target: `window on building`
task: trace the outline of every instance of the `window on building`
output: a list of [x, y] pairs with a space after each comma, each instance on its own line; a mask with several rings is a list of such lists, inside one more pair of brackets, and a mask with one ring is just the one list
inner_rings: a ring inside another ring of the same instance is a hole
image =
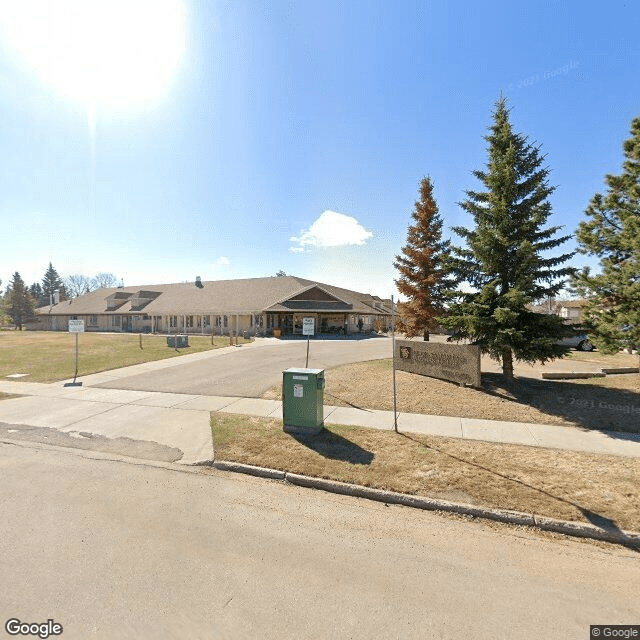
[[227, 328], [228, 326], [228, 318], [225, 314], [223, 317], [223, 324], [224, 328]]
[[194, 325], [194, 317], [192, 316], [186, 316], [186, 325], [188, 328], [192, 328]]
[[99, 325], [98, 324], [98, 319], [97, 315], [90, 315], [88, 319], [88, 325], [95, 326]]
[[177, 316], [173, 315], [174, 316], [169, 316], [169, 327], [172, 328], [176, 328], [178, 325]]

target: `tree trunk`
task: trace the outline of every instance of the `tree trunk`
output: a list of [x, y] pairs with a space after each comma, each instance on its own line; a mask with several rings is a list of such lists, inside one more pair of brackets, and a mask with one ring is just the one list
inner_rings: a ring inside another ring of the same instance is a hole
[[511, 349], [503, 349], [502, 359], [503, 375], [507, 381], [513, 380], [513, 360], [512, 353]]
[[425, 329], [423, 332], [423, 341], [428, 341], [430, 340], [430, 336], [429, 331]]

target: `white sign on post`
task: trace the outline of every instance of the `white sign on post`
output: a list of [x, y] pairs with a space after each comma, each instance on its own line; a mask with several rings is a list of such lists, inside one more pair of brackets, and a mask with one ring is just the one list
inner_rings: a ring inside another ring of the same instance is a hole
[[314, 335], [315, 322], [315, 318], [312, 317], [308, 318], [306, 316], [303, 320], [303, 335]]
[[77, 378], [78, 370], [78, 333], [84, 333], [84, 320], [70, 319], [68, 322], [68, 331], [75, 334], [75, 371], [74, 378], [73, 382], [69, 383], [65, 383], [65, 386], [81, 386], [83, 382], [76, 382]]
[[74, 320], [72, 319], [68, 321], [68, 331], [71, 333], [84, 333], [84, 320]]

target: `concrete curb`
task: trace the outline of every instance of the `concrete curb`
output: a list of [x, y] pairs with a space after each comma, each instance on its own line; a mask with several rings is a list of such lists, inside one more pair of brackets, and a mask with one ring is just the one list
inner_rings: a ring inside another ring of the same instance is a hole
[[2, 438], [1, 443], [37, 449], [58, 451], [90, 459], [111, 462], [120, 462], [177, 471], [184, 473], [201, 473], [200, 469], [205, 466], [212, 467], [222, 471], [238, 472], [269, 479], [284, 480], [292, 484], [349, 496], [426, 510], [443, 511], [488, 519], [509, 524], [523, 525], [576, 537], [588, 538], [625, 545], [640, 551], [640, 532], [605, 530], [590, 524], [566, 521], [515, 511], [485, 508], [411, 495], [374, 489], [357, 485], [285, 472], [277, 470], [228, 461], [209, 461], [187, 464], [161, 462], [145, 459], [140, 459], [97, 451], [64, 447], [31, 441]]
[[535, 525], [536, 527], [544, 530], [557, 532], [573, 536], [589, 538], [621, 544], [640, 550], [640, 533], [636, 532], [620, 530], [609, 530], [600, 528], [594, 525], [583, 523], [566, 521], [534, 515]]
[[285, 480], [286, 473], [282, 471], [255, 466], [239, 463], [224, 461], [215, 461], [209, 464], [209, 465], [219, 470], [226, 471], [238, 472], [259, 477], [281, 480]]
[[600, 372], [545, 372], [541, 373], [541, 378], [550, 380], [559, 379], [585, 379], [597, 377], [605, 377], [610, 374], [640, 373], [640, 367], [619, 367], [617, 368], [601, 368]]
[[531, 515], [508, 510], [486, 509], [469, 505], [464, 505], [436, 499], [369, 488], [367, 487], [295, 474], [287, 473], [285, 480], [293, 484], [356, 497], [360, 497], [377, 501], [427, 510], [437, 510], [493, 519], [514, 524], [534, 526], [534, 519]]
[[607, 373], [601, 372], [541, 372], [541, 378], [549, 380], [560, 379], [585, 379], [597, 377], [605, 377]]
[[441, 511], [487, 519], [509, 524], [523, 525], [576, 537], [582, 537], [620, 544], [640, 550], [640, 532], [603, 529], [590, 524], [567, 521], [515, 511], [480, 507], [424, 497], [370, 488], [364, 486], [330, 480], [226, 461], [215, 461], [211, 466], [223, 471], [234, 471], [267, 478], [283, 480], [295, 485], [355, 497], [426, 510]]

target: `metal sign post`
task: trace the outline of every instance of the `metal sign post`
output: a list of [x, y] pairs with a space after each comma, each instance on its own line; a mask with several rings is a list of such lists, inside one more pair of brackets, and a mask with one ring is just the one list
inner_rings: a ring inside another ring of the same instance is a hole
[[76, 386], [82, 386], [82, 382], [77, 382], [78, 366], [78, 333], [84, 333], [84, 320], [69, 320], [68, 331], [75, 334], [75, 368], [74, 379], [72, 383], [65, 383], [64, 385], [65, 387]]
[[396, 379], [395, 343], [395, 307], [393, 295], [391, 296], [392, 314], [392, 360], [393, 382], [393, 395], [394, 417], [394, 428], [395, 432], [398, 432], [397, 417], [397, 402]]
[[303, 335], [307, 336], [306, 364], [305, 367], [308, 368], [309, 352], [309, 346], [310, 336], [314, 335], [315, 323], [315, 318], [311, 317], [309, 318], [305, 317], [303, 320]]

